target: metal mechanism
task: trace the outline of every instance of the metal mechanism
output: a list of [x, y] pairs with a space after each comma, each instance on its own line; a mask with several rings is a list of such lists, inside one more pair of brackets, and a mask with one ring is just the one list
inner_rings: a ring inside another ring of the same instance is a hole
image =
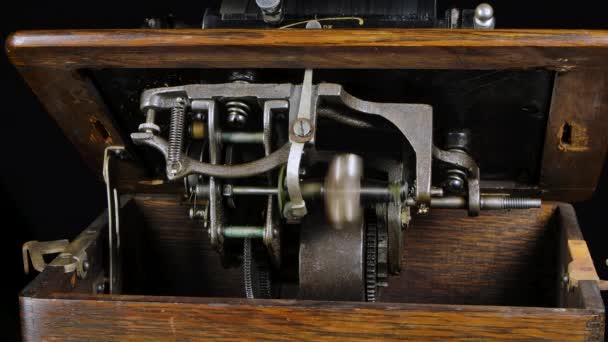
[[[471, 152], [475, 144], [469, 129], [449, 129], [443, 141], [444, 150], [435, 146], [433, 134], [433, 107], [427, 104], [370, 102], [352, 96], [339, 84], [313, 83], [313, 69], [304, 71], [302, 84], [259, 84], [244, 71], [240, 80], [230, 79], [225, 84], [198, 84], [145, 90], [141, 96], [140, 107], [146, 117], [138, 132], [131, 134], [133, 142], [160, 152], [167, 164], [166, 178], [170, 181], [184, 181], [186, 195], [190, 200], [189, 217], [202, 222], [211, 243], [224, 261], [235, 260], [242, 263], [244, 278], [244, 293], [247, 298], [272, 297], [272, 279], [282, 279], [285, 269], [298, 269], [299, 298], [379, 301], [390, 275], [399, 273], [404, 249], [402, 233], [414, 216], [430, 214], [436, 208], [468, 210], [471, 216], [479, 215], [482, 210], [537, 208], [541, 204], [539, 199], [511, 197], [507, 194], [482, 194], [480, 183], [482, 174]], [[347, 145], [340, 143], [347, 137], [323, 129], [332, 125], [365, 133], [371, 141], [353, 141]], [[165, 133], [155, 121], [163, 115], [170, 115], [170, 127]], [[388, 138], [395, 142], [370, 152], [367, 145]], [[116, 206], [116, 194], [107, 180], [110, 207]], [[113, 217], [112, 230], [118, 230], [118, 217]], [[188, 142], [184, 131], [191, 132]]]

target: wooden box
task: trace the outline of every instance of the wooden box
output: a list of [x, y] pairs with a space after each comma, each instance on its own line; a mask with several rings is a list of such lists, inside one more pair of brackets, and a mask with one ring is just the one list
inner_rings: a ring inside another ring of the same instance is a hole
[[[86, 250], [88, 265], [84, 279], [63, 267], [48, 267], [20, 294], [22, 327], [24, 340], [201, 340], [205, 339], [344, 340], [412, 339], [417, 340], [485, 340], [492, 339], [601, 341], [604, 334], [604, 311], [596, 273], [570, 204], [547, 201], [540, 210], [483, 213], [474, 219], [461, 212], [434, 209], [428, 217], [415, 217], [406, 235], [401, 275], [391, 278], [378, 303], [243, 299], [240, 269], [223, 269], [203, 230], [186, 218], [187, 209], [173, 187], [149, 180], [137, 165], [124, 165], [115, 183], [122, 194], [120, 214], [121, 243], [125, 252], [120, 277], [124, 291], [120, 294], [104, 294], [103, 279], [108, 270], [107, 214], [103, 214], [67, 247], [75, 255]], [[488, 31], [424, 30], [336, 30], [332, 31], [272, 30], [150, 30], [38, 31], [16, 33], [7, 40], [6, 49], [11, 60], [91, 168], [101, 175], [104, 151], [110, 145], [129, 145], [128, 132], [121, 129], [87, 73], [92, 70], [114, 68], [276, 68], [439, 69], [494, 70], [539, 68], [553, 71], [555, 76], [538, 185], [511, 189], [514, 193], [537, 194], [547, 200], [576, 201], [590, 197], [597, 183], [608, 145], [608, 121], [604, 117], [608, 101], [608, 31], [501, 30]], [[569, 139], [562, 139], [565, 125], [569, 126]]]
[[191, 340], [218, 339], [320, 340], [337, 339], [368, 340], [406, 339], [425, 340], [449, 339], [464, 340], [485, 340], [489, 339], [602, 341], [604, 329], [604, 309], [593, 265], [571, 206], [563, 203], [546, 203], [542, 208], [524, 212], [490, 212], [478, 218], [469, 218], [466, 213], [447, 210], [436, 210], [427, 217], [418, 217], [405, 235], [406, 248], [400, 276], [393, 277], [377, 303], [244, 299], [241, 269], [223, 269], [203, 230], [184, 215], [186, 209], [175, 195], [142, 194], [124, 197], [121, 212], [121, 229], [127, 252], [122, 277], [125, 295], [95, 294], [105, 266], [102, 257], [108, 218], [104, 215], [84, 230], [78, 239], [89, 239], [92, 233], [98, 238], [86, 249], [91, 261], [88, 277], [82, 281], [73, 273], [65, 273], [62, 268], [47, 268], [22, 292], [20, 300], [23, 335], [27, 340]]

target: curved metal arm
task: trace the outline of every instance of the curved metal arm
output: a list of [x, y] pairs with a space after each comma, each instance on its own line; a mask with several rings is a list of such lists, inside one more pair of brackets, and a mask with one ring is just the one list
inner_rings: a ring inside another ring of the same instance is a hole
[[432, 149], [432, 124], [433, 110], [431, 106], [423, 104], [408, 104], [380, 103], [361, 100], [349, 94], [339, 84], [319, 84], [318, 89], [318, 96], [339, 102], [363, 114], [376, 115], [384, 118], [391, 122], [402, 134], [411, 146], [416, 156], [416, 203], [424, 204], [428, 208], [430, 204]]
[[[287, 163], [291, 143], [287, 143], [266, 157], [251, 162], [234, 165], [216, 165], [207, 163], [203, 163], [186, 156], [184, 156], [183, 167], [181, 171], [175, 175], [167, 174], [169, 180], [179, 179], [185, 176], [195, 173], [221, 178], [243, 178], [267, 172]], [[166, 159], [167, 155], [168, 144], [166, 140], [151, 133], [143, 132], [132, 133], [131, 137], [135, 144], [149, 146], [159, 151]]]

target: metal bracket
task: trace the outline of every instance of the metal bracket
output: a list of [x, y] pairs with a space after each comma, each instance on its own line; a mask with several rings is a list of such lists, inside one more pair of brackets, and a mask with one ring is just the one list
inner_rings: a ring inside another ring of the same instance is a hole
[[319, 84], [318, 89], [318, 96], [344, 105], [360, 113], [383, 117], [395, 125], [412, 147], [416, 157], [416, 166], [415, 195], [417, 204], [430, 208], [431, 193], [432, 139], [433, 125], [432, 127], [433, 110], [431, 106], [423, 104], [410, 104], [380, 103], [361, 100], [347, 93], [340, 84]]
[[114, 175], [112, 171], [113, 164], [112, 161], [113, 157], [126, 153], [124, 146], [109, 146], [104, 151], [103, 176], [106, 186], [108, 209], [108, 221], [109, 263], [109, 294], [120, 293], [121, 289], [121, 261], [120, 222], [119, 215], [120, 203], [117, 189], [113, 185]]
[[[277, 268], [280, 267], [281, 261], [281, 229], [275, 221], [273, 206], [273, 196], [270, 194], [267, 198], [267, 207], [266, 218], [263, 241], [267, 248], [273, 263]], [[277, 110], [287, 110], [289, 107], [289, 102], [284, 100], [271, 100], [264, 103], [263, 112], [263, 142], [265, 154], [267, 156], [271, 154], [271, 150], [272, 113]]]
[[[224, 223], [224, 209], [222, 203], [221, 197], [216, 190], [218, 186], [218, 180], [214, 177], [209, 177], [209, 227], [208, 229], [210, 242], [219, 252], [223, 251], [223, 236], [222, 231]], [[201, 110], [207, 110], [208, 127], [209, 137], [208, 143], [209, 153], [209, 160], [212, 165], [220, 164], [221, 141], [218, 139], [219, 123], [219, 115], [215, 105], [215, 101], [211, 100], [203, 101], [196, 101], [195, 107]]]
[[478, 216], [481, 209], [481, 199], [479, 179], [480, 177], [480, 171], [478, 166], [474, 159], [465, 153], [457, 151], [445, 151], [433, 146], [433, 157], [445, 163], [453, 165], [466, 170], [468, 175], [468, 209], [470, 216]]

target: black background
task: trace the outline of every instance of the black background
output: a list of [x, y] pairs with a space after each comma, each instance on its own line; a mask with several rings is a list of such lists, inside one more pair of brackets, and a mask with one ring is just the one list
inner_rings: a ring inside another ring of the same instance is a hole
[[[104, 187], [100, 180], [84, 165], [74, 147], [70, 144], [2, 53], [0, 57], [1, 76], [0, 111], [0, 265], [0, 336], [4, 335], [10, 340], [19, 338], [18, 293], [33, 277], [22, 274], [21, 245], [26, 241], [35, 239], [40, 241], [64, 238], [72, 239], [103, 210], [105, 203]], [[167, 15], [171, 13], [188, 24], [199, 25], [207, 2], [195, 1], [136, 2], [132, 1], [113, 2], [109, 1], [22, 1], [5, 3], [0, 14], [0, 39], [4, 40], [13, 31], [26, 29], [115, 28], [137, 28], [146, 17]], [[499, 28], [567, 28], [608, 29], [608, 21], [602, 0], [557, 1], [504, 0], [489, 2], [494, 6]], [[603, 215], [608, 203], [608, 176], [604, 166], [604, 174], [596, 192], [591, 200], [576, 204], [579, 219], [600, 276], [608, 280], [608, 268], [604, 262], [608, 258], [607, 221]], [[474, 8], [478, 1], [439, 1], [439, 11], [452, 6]]]

